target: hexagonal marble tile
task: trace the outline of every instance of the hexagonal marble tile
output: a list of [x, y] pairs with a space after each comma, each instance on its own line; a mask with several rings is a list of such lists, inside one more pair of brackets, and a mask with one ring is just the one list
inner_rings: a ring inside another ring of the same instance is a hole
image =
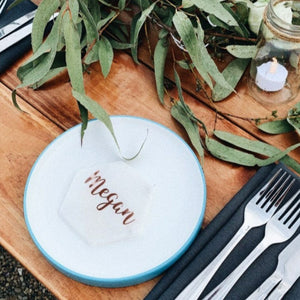
[[76, 233], [87, 243], [92, 246], [104, 244], [131, 238], [142, 233], [148, 210], [151, 209], [151, 196], [153, 188], [134, 168], [122, 161], [118, 161], [101, 165], [94, 164], [95, 166], [80, 170], [76, 173], [68, 191], [59, 209], [59, 215], [72, 229]]

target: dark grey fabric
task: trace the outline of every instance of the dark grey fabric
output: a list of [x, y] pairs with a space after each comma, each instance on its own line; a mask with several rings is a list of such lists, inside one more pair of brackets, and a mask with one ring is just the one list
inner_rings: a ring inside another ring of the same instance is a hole
[[[31, 36], [29, 35], [7, 49], [0, 53], [0, 74], [2, 73], [10, 66], [19, 58], [25, 53], [31, 49]], [[11, 9], [2, 13], [0, 17], [0, 28], [10, 23], [14, 20], [31, 11], [35, 9], [37, 6], [30, 1], [26, 0], [17, 5]], [[6, 11], [7, 8], [14, 0], [8, 0], [6, 7]]]
[[[169, 269], [158, 283], [146, 297], [145, 300], [162, 299], [174, 299], [183, 288], [215, 257], [231, 238], [242, 224], [244, 207], [251, 198], [257, 191], [280, 167], [285, 169], [295, 177], [297, 182], [293, 187], [288, 196], [300, 188], [300, 178], [292, 172], [286, 169], [282, 164], [260, 168], [257, 172], [250, 180], [233, 198], [205, 229], [201, 231], [191, 246], [183, 256]], [[252, 265], [239, 280], [225, 299], [245, 299], [276, 269], [278, 253], [287, 245], [289, 241], [284, 243], [273, 245], [266, 250]], [[225, 278], [252, 250], [264, 236], [264, 227], [252, 229], [229, 256], [212, 279], [199, 299], [202, 298]], [[286, 296], [285, 299], [300, 299], [300, 280], [298, 280]], [[299, 228], [296, 234], [299, 234]]]

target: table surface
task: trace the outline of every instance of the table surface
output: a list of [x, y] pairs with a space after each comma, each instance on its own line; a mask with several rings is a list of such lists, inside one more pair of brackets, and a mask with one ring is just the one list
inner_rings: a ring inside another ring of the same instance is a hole
[[[71, 94], [70, 84], [66, 74], [61, 75], [36, 91], [28, 88], [19, 89], [17, 93], [18, 103], [26, 113], [17, 110], [13, 105], [11, 99], [11, 92], [19, 83], [16, 73], [18, 67], [32, 53], [27, 53], [4, 73], [0, 77], [0, 134], [1, 138], [0, 159], [0, 243], [55, 295], [60, 299], [143, 299], [159, 279], [157, 278], [135, 286], [114, 289], [93, 287], [77, 282], [63, 275], [50, 265], [38, 250], [31, 239], [26, 227], [23, 214], [23, 199], [24, 187], [30, 170], [38, 156], [49, 143], [63, 132], [80, 122], [77, 105]], [[110, 115], [130, 115], [144, 117], [165, 125], [187, 140], [187, 136], [181, 127], [170, 115], [170, 105], [162, 106], [157, 98], [153, 71], [145, 47], [140, 50], [140, 65], [135, 64], [126, 52], [116, 52], [110, 74], [105, 80], [101, 74], [99, 64], [93, 64], [85, 75], [85, 86], [87, 94], [101, 104]], [[203, 120], [211, 133], [214, 127], [250, 138], [264, 141], [283, 149], [299, 140], [296, 133], [272, 136], [262, 133], [250, 122], [245, 118], [259, 118], [271, 115], [272, 110], [278, 109], [278, 115], [285, 115], [289, 107], [300, 101], [300, 96], [292, 102], [278, 107], [267, 108], [258, 103], [248, 95], [246, 82], [247, 73], [237, 87], [237, 92], [224, 101], [213, 104], [200, 93], [195, 91], [195, 85], [189, 73], [182, 73], [182, 82], [185, 100], [199, 119]], [[207, 203], [203, 226], [206, 226], [240, 188], [254, 175], [257, 169], [239, 166], [221, 161], [206, 153], [203, 166], [207, 187]], [[292, 157], [300, 163], [300, 150], [291, 152]], [[176, 98], [176, 89], [170, 89], [169, 95]], [[172, 81], [171, 70], [167, 70], [168, 76]], [[221, 113], [216, 121], [216, 109]], [[239, 116], [240, 118], [232, 117], [228, 114]]]

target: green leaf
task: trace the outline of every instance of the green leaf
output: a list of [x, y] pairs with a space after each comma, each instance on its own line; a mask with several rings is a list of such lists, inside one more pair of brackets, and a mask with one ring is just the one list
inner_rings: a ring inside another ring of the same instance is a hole
[[[85, 0], [85, 4], [87, 5], [90, 12], [92, 16], [96, 23], [97, 22], [101, 19], [101, 5], [99, 5], [99, 1], [97, 0]], [[81, 1], [80, 1], [78, 2], [83, 2]]]
[[275, 154], [267, 159], [264, 160], [259, 163], [258, 162], [258, 166], [264, 166], [278, 161], [285, 157], [288, 153], [300, 147], [300, 143], [298, 143], [289, 147], [283, 151], [277, 151], [279, 152]]
[[126, 5], [126, 0], [119, 0], [118, 5], [118, 6], [120, 10], [124, 10], [124, 9]]
[[17, 74], [19, 78], [22, 82], [22, 86], [30, 86], [43, 79], [43, 78], [49, 71], [54, 61], [56, 55], [57, 47], [58, 43], [60, 39], [60, 27], [62, 14], [59, 14], [54, 24], [50, 33], [46, 39], [36, 51], [18, 70]]
[[40, 81], [36, 82], [33, 86], [34, 89], [36, 89], [42, 86], [43, 84], [52, 79], [61, 73], [66, 70], [66, 67], [56, 67], [58, 68], [53, 68], [49, 70], [49, 71]]
[[185, 104], [183, 96], [182, 91], [180, 80], [176, 70], [174, 70], [175, 81], [177, 88], [180, 101], [176, 102], [171, 109], [171, 113], [172, 117], [178, 121], [184, 128], [187, 133], [190, 140], [195, 149], [199, 155], [202, 164], [203, 163], [204, 155], [204, 151], [203, 147], [201, 143], [201, 138], [199, 133], [198, 124], [190, 108]]
[[208, 74], [219, 84], [225, 88], [229, 89], [233, 91], [233, 89], [227, 82], [223, 76], [218, 69], [216, 65], [209, 54], [203, 42], [202, 38], [204, 35], [203, 31], [199, 22], [197, 24], [197, 36], [191, 21], [184, 12], [177, 10], [173, 18], [173, 23], [183, 42], [185, 47], [189, 54], [195, 67], [212, 90], [213, 87], [212, 82]]
[[162, 37], [164, 38], [159, 39], [156, 45], [154, 53], [154, 66], [156, 85], [157, 91], [159, 99], [162, 104], [164, 103], [164, 74], [166, 58], [168, 51], [169, 45], [167, 36]]
[[118, 143], [113, 129], [113, 127], [110, 118], [106, 111], [95, 101], [89, 97], [84, 94], [73, 89], [72, 93], [76, 100], [90, 112], [96, 118], [100, 121], [104, 123], [104, 124], [110, 132], [115, 142], [119, 149]]
[[248, 38], [250, 34], [249, 30], [247, 28], [243, 23], [238, 14], [234, 12], [231, 8], [229, 3], [224, 2], [223, 5], [225, 9], [229, 12], [236, 21], [239, 24], [236, 26], [234, 26], [235, 31], [241, 35], [242, 36], [246, 38]]
[[257, 46], [255, 45], [229, 45], [227, 46], [226, 47], [227, 51], [232, 55], [238, 58], [242, 58], [246, 59], [249, 58], [253, 58], [255, 55], [257, 50]]
[[90, 50], [84, 58], [84, 64], [90, 65], [91, 64], [95, 62], [99, 61], [99, 46], [98, 42], [96, 43], [95, 43], [93, 47]]
[[296, 131], [300, 134], [300, 102], [298, 102], [295, 106], [295, 107], [290, 110], [288, 114], [287, 122], [292, 126], [293, 126]]
[[224, 99], [232, 93], [232, 89], [233, 89], [234, 89], [239, 82], [247, 67], [250, 61], [251, 60], [245, 59], [240, 59], [238, 58], [229, 63], [222, 73], [227, 82], [231, 85], [231, 89], [224, 88], [224, 87], [217, 83], [214, 88], [212, 92], [212, 96], [214, 101], [220, 101]]
[[204, 155], [204, 151], [202, 145], [200, 141], [200, 136], [197, 122], [196, 122], [190, 118], [190, 114], [186, 111], [185, 107], [180, 100], [173, 105], [171, 109], [171, 113], [172, 117], [180, 123], [184, 128], [187, 133], [190, 140], [193, 146], [199, 155], [201, 162], [202, 163], [203, 163]]
[[196, 35], [195, 30], [189, 18], [181, 11], [177, 11], [173, 17], [173, 23], [183, 42], [185, 47], [188, 52], [191, 59], [194, 65], [207, 84], [213, 89], [213, 85], [211, 79], [209, 76], [204, 62], [205, 58], [201, 54], [205, 47], [204, 43], [199, 41]]
[[81, 93], [84, 93], [83, 75], [82, 70], [81, 54], [80, 39], [79, 35], [69, 15], [65, 14], [63, 19], [64, 33], [65, 40], [66, 46], [66, 63], [68, 70], [68, 72], [73, 90], [75, 90]]
[[77, 100], [78, 108], [79, 108], [80, 116], [82, 122], [81, 129], [81, 144], [83, 141], [83, 139], [86, 128], [87, 130], [88, 122], [88, 109], [85, 107]]
[[14, 1], [9, 5], [7, 9], [9, 10], [16, 6], [17, 5], [24, 1], [25, 0], [16, 0]]
[[285, 156], [291, 151], [294, 150], [300, 146], [300, 143], [294, 145], [290, 147], [283, 151], [277, 150], [275, 154], [270, 157], [266, 159], [261, 159], [256, 157], [252, 154], [248, 153], [242, 151], [225, 145], [211, 138], [206, 137], [206, 145], [209, 152], [214, 156], [222, 160], [240, 165], [249, 166], [263, 166], [271, 164], [281, 159]]
[[207, 19], [211, 26], [212, 25], [214, 27], [218, 27], [223, 28], [227, 30], [231, 30], [231, 27], [229, 26], [225, 23], [219, 20], [215, 15], [211, 14], [207, 16]]
[[192, 0], [189, 2], [191, 2], [200, 9], [204, 11], [209, 14], [213, 14], [214, 15], [222, 21], [230, 26], [238, 26], [238, 25], [237, 21], [233, 17], [222, 5], [219, 0]]
[[111, 45], [109, 40], [106, 37], [102, 36], [98, 42], [98, 51], [99, 59], [103, 76], [106, 77], [109, 73], [112, 63], [114, 55], [112, 45]]
[[138, 42], [138, 38], [140, 31], [148, 16], [152, 11], [154, 8], [156, 4], [156, 1], [149, 6], [149, 7], [142, 11], [141, 15], [140, 16], [136, 21], [136, 23], [132, 23], [132, 27], [134, 25], [133, 29], [133, 33], [131, 38], [131, 42], [133, 45], [132, 52], [132, 56], [135, 62], [138, 63], [137, 52]]
[[113, 49], [122, 50], [126, 49], [130, 49], [134, 46], [132, 44], [119, 42], [112, 39], [111, 41], [110, 39], [111, 46], [112, 44]]
[[118, 8], [119, 10], [119, 7], [111, 5], [109, 2], [102, 0], [98, 0], [98, 1], [106, 6], [117, 10]]
[[[228, 132], [220, 131], [214, 131], [214, 135], [219, 138], [219, 139], [245, 150], [248, 151], [266, 156], [271, 157], [275, 155], [277, 155], [282, 152], [282, 151], [275, 147], [266, 143], [259, 141], [251, 140], [244, 137], [239, 136], [232, 134]], [[296, 161], [294, 160], [290, 157], [286, 155], [279, 160], [284, 163], [288, 166], [292, 168], [297, 172], [300, 173], [300, 164]]]
[[89, 45], [98, 39], [98, 33], [97, 26], [91, 13], [86, 5], [81, 1], [79, 1], [80, 9], [81, 9], [81, 13], [83, 16], [84, 28], [85, 26], [86, 32], [86, 36], [87, 40], [86, 41], [87, 45]]
[[189, 64], [189, 62], [185, 60], [177, 60], [176, 62], [182, 69], [187, 70], [192, 70], [190, 69], [194, 67], [194, 65], [193, 64]]
[[33, 21], [33, 25], [32, 29], [31, 40], [33, 52], [37, 51], [37, 50], [43, 42], [44, 34], [45, 29], [51, 17], [59, 7], [60, 5], [60, 1], [58, 0], [43, 0], [39, 5]]
[[[66, 46], [66, 63], [72, 87], [76, 91], [80, 93], [84, 94], [84, 86], [82, 69], [81, 54], [80, 37], [74, 25], [74, 24], [70, 18], [69, 14], [65, 14], [63, 20], [63, 27]], [[86, 127], [87, 129], [87, 124], [88, 120], [86, 107], [79, 106], [82, 123], [81, 130], [81, 138], [83, 139], [84, 134]]]
[[71, 17], [74, 24], [75, 26], [78, 22], [79, 9], [79, 5], [78, 0], [68, 0], [69, 4], [70, 11], [71, 13]]
[[232, 148], [221, 143], [211, 138], [207, 137], [206, 136], [205, 143], [206, 141], [206, 146], [208, 150], [211, 154], [217, 158], [221, 159], [221, 160], [237, 164], [245, 166], [255, 166], [256, 162], [256, 159], [254, 155]]
[[98, 31], [105, 25], [113, 18], [115, 17], [116, 13], [115, 11], [111, 11], [106, 17], [98, 21], [97, 26], [96, 26]]
[[287, 133], [293, 131], [294, 129], [288, 122], [287, 120], [277, 120], [273, 121], [262, 123], [256, 126], [259, 128], [259, 129], [267, 133], [272, 134], [278, 134]]

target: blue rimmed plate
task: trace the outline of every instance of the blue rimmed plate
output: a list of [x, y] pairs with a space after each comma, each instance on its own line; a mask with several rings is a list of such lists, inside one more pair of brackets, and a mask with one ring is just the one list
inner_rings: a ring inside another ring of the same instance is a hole
[[136, 284], [153, 278], [160, 274], [178, 259], [188, 248], [200, 229], [203, 219], [206, 201], [206, 189], [203, 171], [196, 156], [183, 139], [169, 129], [153, 121], [137, 117], [125, 116], [113, 116], [111, 118], [120, 147], [122, 156], [128, 157], [135, 154], [147, 135], [146, 141], [140, 154], [134, 160], [125, 162], [146, 177], [148, 182], [155, 186], [151, 205], [142, 234], [136, 237], [94, 247], [86, 243], [68, 227], [59, 214], [59, 208], [77, 171], [98, 162], [103, 164], [121, 160], [120, 153], [109, 132], [101, 122], [94, 120], [89, 122], [82, 145], [80, 139], [80, 125], [76, 126], [68, 130], [53, 141], [41, 154], [33, 166], [27, 181], [24, 197], [24, 213], [27, 226], [34, 243], [51, 264], [63, 273], [74, 279], [87, 284], [106, 287], [121, 287]]

